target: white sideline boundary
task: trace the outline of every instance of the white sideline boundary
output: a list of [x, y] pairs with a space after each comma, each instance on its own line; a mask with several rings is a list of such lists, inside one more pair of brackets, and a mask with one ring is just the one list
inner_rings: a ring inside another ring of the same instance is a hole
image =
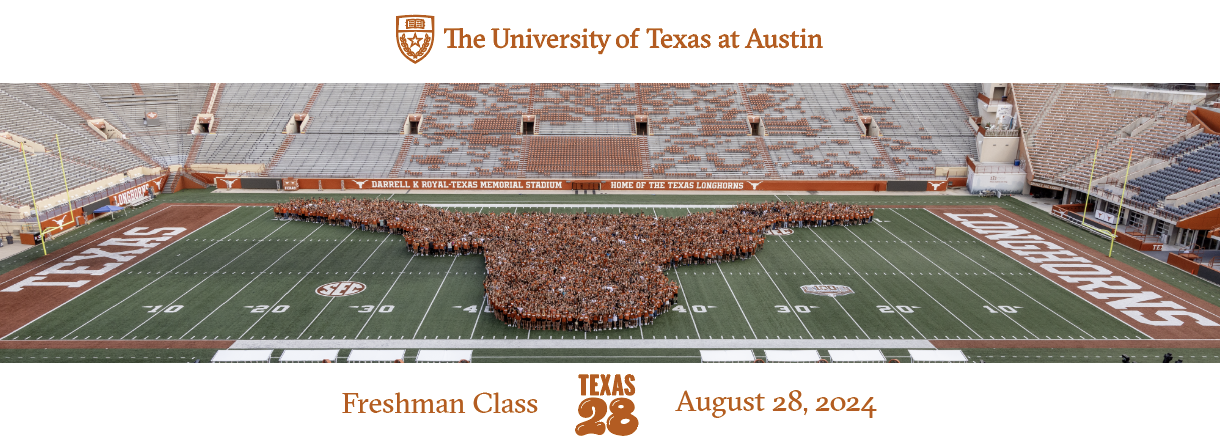
[[301, 340], [278, 339], [274, 340], [235, 340], [229, 349], [327, 349], [331, 348], [374, 349], [768, 349], [840, 349], [863, 348], [890, 349], [936, 349], [931, 341], [912, 339], [893, 340], [833, 339], [623, 339], [569, 339], [565, 340], [553, 339], [496, 339], [462, 340], [434, 339], [423, 340], [401, 339], [361, 340], [323, 339]]
[[646, 204], [472, 204], [458, 203], [454, 204], [436, 203], [420, 204], [422, 205], [439, 208], [446, 207], [458, 207], [463, 208], [474, 207], [497, 208], [608, 208], [629, 208], [652, 209], [677, 209], [696, 208], [719, 209], [736, 207], [736, 205], [698, 205]]

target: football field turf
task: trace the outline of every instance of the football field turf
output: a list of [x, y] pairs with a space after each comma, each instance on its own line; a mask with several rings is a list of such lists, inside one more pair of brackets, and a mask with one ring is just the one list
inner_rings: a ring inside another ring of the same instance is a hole
[[[267, 204], [291, 195], [185, 193], [166, 196], [158, 202], [234, 202], [242, 205], [8, 335], [3, 340], [188, 340], [274, 341], [248, 344], [271, 348], [329, 346], [338, 348], [411, 346], [527, 349], [596, 348], [606, 356], [641, 356], [617, 350], [671, 348], [688, 354], [704, 340], [745, 340], [741, 347], [802, 347], [797, 343], [767, 343], [774, 340], [873, 340], [877, 349], [905, 347], [900, 341], [965, 340], [1138, 340], [1151, 338], [923, 208], [877, 208], [873, 225], [796, 229], [791, 235], [771, 236], [755, 258], [717, 264], [682, 266], [666, 273], [682, 287], [675, 307], [652, 324], [633, 329], [586, 332], [530, 331], [508, 327], [494, 318], [483, 302], [483, 256], [437, 257], [412, 255], [397, 236], [303, 222], [276, 221]], [[425, 201], [456, 210], [490, 212], [628, 212], [675, 217], [745, 200], [758, 201], [774, 197], [506, 195], [397, 195], [394, 199]], [[883, 205], [1003, 205], [1038, 223], [1050, 223], [1049, 215], [1012, 201], [968, 197], [780, 196], [779, 199], [825, 199]], [[1215, 305], [1215, 287], [1189, 276], [1142, 263], [1133, 265]], [[349, 280], [365, 284], [362, 293], [328, 298], [315, 292], [321, 285]], [[834, 297], [805, 294], [800, 287], [812, 284], [845, 285], [855, 293]], [[298, 340], [368, 341], [352, 343], [293, 343]], [[1125, 250], [1126, 262], [1136, 264], [1138, 252]], [[1073, 234], [1072, 238], [1094, 247], [1088, 235]], [[386, 343], [387, 341], [432, 340], [436, 343]], [[521, 355], [547, 360], [536, 352]]]

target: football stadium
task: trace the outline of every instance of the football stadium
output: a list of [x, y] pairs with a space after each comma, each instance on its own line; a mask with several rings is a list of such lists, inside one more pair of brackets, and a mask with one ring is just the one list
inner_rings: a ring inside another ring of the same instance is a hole
[[1220, 115], [1220, 84], [876, 83], [712, 83], [96, 84], [0, 84], [0, 363], [48, 362], [827, 362], [1220, 362]]

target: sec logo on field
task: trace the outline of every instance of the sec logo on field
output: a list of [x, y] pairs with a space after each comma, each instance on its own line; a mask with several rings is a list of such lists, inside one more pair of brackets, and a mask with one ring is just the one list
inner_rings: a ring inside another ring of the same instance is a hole
[[314, 291], [319, 295], [329, 297], [343, 297], [357, 294], [366, 289], [366, 285], [360, 282], [346, 281], [328, 283], [319, 287]]

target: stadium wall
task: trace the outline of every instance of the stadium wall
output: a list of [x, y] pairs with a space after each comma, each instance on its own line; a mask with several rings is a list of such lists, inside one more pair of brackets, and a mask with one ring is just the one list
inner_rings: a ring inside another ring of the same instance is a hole
[[[516, 179], [476, 180], [414, 179], [387, 179], [297, 178], [301, 191], [318, 190], [476, 190], [573, 190], [574, 180], [538, 180]], [[640, 191], [657, 190], [680, 191], [887, 191], [887, 181], [736, 181], [732, 180], [718, 181], [662, 180], [618, 181], [599, 181], [603, 191]], [[275, 182], [282, 178], [243, 178], [217, 177], [215, 183], [219, 189], [227, 189], [231, 183], [233, 188], [275, 188]], [[270, 180], [270, 186], [261, 182]], [[575, 180], [581, 183], [589, 181]], [[918, 181], [923, 185], [927, 181]]]
[[1200, 265], [1197, 274], [1199, 277], [1211, 282], [1215, 284], [1220, 284], [1220, 272], [1212, 268], [1205, 265]]
[[1206, 133], [1211, 134], [1220, 134], [1220, 113], [1215, 112], [1204, 108], [1196, 108], [1187, 112], [1187, 122], [1193, 125], [1201, 125]]
[[1008, 194], [1021, 194], [1025, 186], [1026, 178], [1026, 173], [984, 173], [978, 174], [973, 168], [969, 170], [967, 180], [967, 189], [972, 193], [977, 193], [985, 191], [996, 191]]
[[1192, 274], [1198, 274], [1200, 268], [1199, 264], [1191, 260], [1178, 255], [1179, 254], [1170, 253], [1167, 260], [1169, 264]]
[[[149, 194], [147, 189], [151, 187], [159, 194], [169, 174], [166, 174], [144, 182], [112, 195], [105, 199], [89, 204], [82, 208], [78, 207], [71, 210], [41, 221], [40, 230], [52, 229], [47, 234], [54, 235], [75, 227], [81, 222], [88, 221], [93, 219], [92, 211], [104, 205], [125, 205]], [[28, 244], [33, 244], [33, 239], [31, 233]], [[23, 235], [22, 239], [24, 244], [27, 238]], [[90, 209], [88, 213], [84, 212], [86, 208]]]
[[[760, 191], [778, 192], [783, 191], [943, 191], [948, 187], [966, 186], [966, 177], [927, 181], [807, 181], [773, 180], [750, 181], [734, 180], [610, 180], [600, 181], [599, 191], [710, 191], [715, 192]], [[567, 191], [579, 189], [573, 185], [591, 182], [586, 180], [547, 180], [507, 179], [485, 180], [334, 178], [296, 178], [300, 191], [320, 190], [500, 190]], [[216, 177], [214, 183], [218, 189], [276, 189], [280, 178]]]

